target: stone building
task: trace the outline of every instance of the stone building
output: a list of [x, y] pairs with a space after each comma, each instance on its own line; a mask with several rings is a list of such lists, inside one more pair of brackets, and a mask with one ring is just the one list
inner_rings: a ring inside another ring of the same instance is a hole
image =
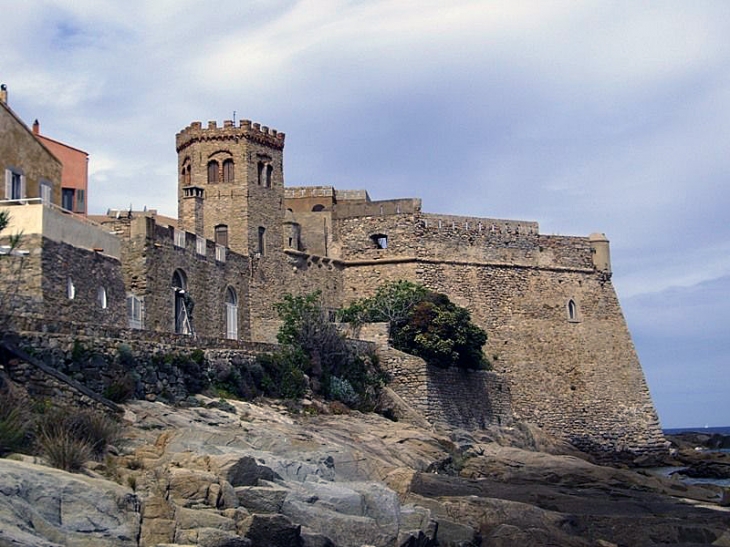
[[[454, 302], [469, 309], [474, 319], [490, 336], [484, 350], [495, 370], [464, 379], [380, 349], [397, 377], [393, 384], [430, 420], [472, 427], [514, 419], [528, 420], [588, 451], [639, 454], [664, 449], [664, 441], [653, 404], [612, 283], [609, 242], [602, 233], [579, 238], [543, 235], [534, 221], [467, 217], [423, 212], [418, 198], [375, 201], [363, 190], [338, 190], [332, 187], [284, 187], [283, 165], [284, 133], [243, 119], [238, 125], [195, 122], [177, 134], [178, 170], [178, 222], [166, 221], [150, 212], [113, 213], [101, 219], [101, 232], [119, 242], [117, 254], [96, 251], [86, 243], [82, 251], [105, 266], [88, 272], [87, 292], [95, 286], [109, 287], [107, 305], [115, 311], [100, 316], [99, 309], [76, 308], [72, 319], [78, 322], [97, 321], [152, 332], [254, 342], [274, 342], [279, 323], [272, 305], [286, 293], [305, 294], [319, 289], [325, 305], [334, 309], [374, 292], [385, 280], [408, 279], [448, 295]], [[60, 274], [41, 268], [44, 302], [35, 312], [49, 315], [52, 307], [63, 309]], [[41, 230], [43, 261], [71, 252]], [[124, 318], [117, 311], [126, 307]]]

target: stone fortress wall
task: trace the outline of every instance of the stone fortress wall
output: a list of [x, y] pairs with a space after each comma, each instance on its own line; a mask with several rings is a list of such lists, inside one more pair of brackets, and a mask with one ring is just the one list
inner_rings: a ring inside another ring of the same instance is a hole
[[[79, 308], [62, 316], [70, 321], [129, 326], [122, 312], [132, 296], [143, 310], [140, 328], [157, 333], [192, 334], [177, 323], [179, 307], [195, 303], [189, 317], [196, 337], [274, 343], [280, 323], [273, 306], [285, 293], [304, 294], [320, 290], [325, 307], [334, 309], [374, 292], [383, 282], [406, 278], [448, 295], [456, 303], [467, 308], [490, 336], [484, 351], [493, 365], [493, 372], [439, 371], [414, 358], [398, 356], [381, 344], [387, 367], [395, 374], [393, 386], [429, 420], [461, 427], [476, 427], [518, 419], [531, 421], [593, 453], [645, 453], [665, 449], [660, 427], [612, 282], [608, 242], [600, 233], [584, 237], [542, 236], [536, 222], [423, 213], [419, 198], [372, 201], [366, 191], [326, 187], [284, 188], [283, 165], [284, 134], [245, 120], [238, 125], [194, 122], [177, 135], [179, 223], [176, 227], [158, 224], [151, 213], [130, 213], [127, 218], [110, 217], [104, 228], [121, 236], [121, 258], [94, 256], [73, 259], [83, 265], [93, 258], [106, 267], [88, 271], [89, 288], [102, 277], [109, 288], [109, 313]], [[51, 308], [70, 309], [58, 278], [37, 298], [27, 298], [43, 316], [54, 317]], [[35, 260], [49, 261], [40, 275], [29, 270], [29, 282], [52, 277], [53, 262], [71, 252], [56, 241]], [[230, 296], [235, 293], [235, 334], [231, 336]]]

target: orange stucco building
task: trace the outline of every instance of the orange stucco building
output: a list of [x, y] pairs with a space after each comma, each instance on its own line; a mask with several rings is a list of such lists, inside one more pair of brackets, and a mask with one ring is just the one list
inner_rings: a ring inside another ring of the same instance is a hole
[[87, 216], [88, 183], [88, 153], [55, 140], [40, 134], [40, 125], [37, 119], [33, 125], [33, 134], [62, 162], [61, 193], [61, 205], [64, 209]]

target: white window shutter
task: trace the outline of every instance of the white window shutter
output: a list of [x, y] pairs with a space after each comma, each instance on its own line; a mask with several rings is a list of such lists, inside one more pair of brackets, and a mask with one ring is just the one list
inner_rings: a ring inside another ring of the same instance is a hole
[[21, 183], [20, 190], [20, 198], [22, 199], [26, 198], [26, 179], [25, 175], [21, 175], [20, 179]]
[[12, 187], [12, 173], [9, 169], [5, 169], [5, 199], [11, 199]]

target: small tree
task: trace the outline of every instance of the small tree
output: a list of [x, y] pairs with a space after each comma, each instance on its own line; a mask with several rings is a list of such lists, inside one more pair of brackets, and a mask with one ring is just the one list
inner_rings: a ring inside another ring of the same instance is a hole
[[303, 296], [286, 295], [283, 300], [274, 306], [282, 322], [277, 338], [282, 347], [279, 352], [260, 361], [265, 370], [269, 370], [269, 377], [280, 385], [272, 390], [286, 397], [296, 397], [302, 394], [299, 388], [304, 380], [303, 373], [308, 375], [311, 381], [310, 386], [314, 392], [366, 410], [372, 409], [379, 391], [386, 379], [380, 370], [375, 356], [361, 355], [342, 336], [335, 325], [329, 321], [321, 301], [321, 293], [319, 291]]

